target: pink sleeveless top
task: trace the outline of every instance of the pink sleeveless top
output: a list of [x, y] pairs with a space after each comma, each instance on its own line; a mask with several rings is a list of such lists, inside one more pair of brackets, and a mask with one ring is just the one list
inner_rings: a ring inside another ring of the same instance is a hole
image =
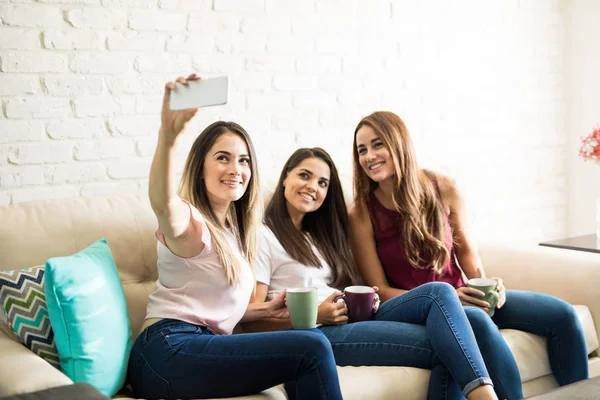
[[[459, 268], [456, 262], [453, 248], [452, 229], [445, 214], [444, 218], [445, 245], [450, 253], [450, 260], [444, 267], [442, 274], [438, 275], [430, 269], [422, 269], [414, 268], [408, 261], [404, 252], [404, 245], [399, 228], [398, 220], [403, 217], [395, 211], [385, 208], [372, 192], [368, 206], [371, 221], [372, 221], [377, 253], [389, 283], [393, 287], [400, 289], [409, 290], [428, 282], [436, 281], [447, 282], [456, 288], [466, 286]], [[441, 199], [437, 182], [433, 181], [440, 201]]]
[[227, 233], [226, 237], [242, 267], [240, 271], [240, 279], [237, 285], [229, 286], [223, 268], [217, 253], [214, 249], [210, 232], [202, 214], [187, 201], [183, 200], [191, 209], [190, 221], [192, 234], [200, 235], [205, 246], [201, 253], [194, 257], [184, 258], [175, 255], [168, 247], [160, 227], [156, 233], [158, 257], [157, 264], [159, 277], [156, 283], [156, 289], [149, 297], [146, 318], [169, 318], [209, 327], [217, 334], [231, 334], [235, 326], [242, 318], [247, 308], [254, 286], [254, 279], [250, 266], [243, 256], [234, 233]]

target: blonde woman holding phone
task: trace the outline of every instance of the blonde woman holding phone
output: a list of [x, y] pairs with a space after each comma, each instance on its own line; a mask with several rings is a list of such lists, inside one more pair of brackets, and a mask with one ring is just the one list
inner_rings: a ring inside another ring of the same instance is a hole
[[[298, 331], [231, 335], [236, 323], [266, 318], [286, 318], [285, 293], [264, 304], [247, 306], [255, 284], [251, 269], [257, 251], [256, 232], [260, 219], [258, 172], [252, 143], [246, 131], [236, 123], [219, 121], [208, 126], [196, 139], [187, 158], [179, 191], [175, 177], [175, 150], [177, 142], [198, 109], [170, 111], [170, 94], [177, 89], [174, 82], [168, 82], [165, 87], [161, 126], [150, 174], [149, 192], [151, 205], [157, 217], [158, 278], [155, 292], [151, 294], [145, 322], [132, 350], [128, 372], [129, 379], [136, 397], [150, 399], [187, 399], [242, 396], [252, 394], [285, 382], [295, 382], [297, 399], [342, 399], [335, 364], [330, 344], [322, 334], [311, 331]], [[201, 78], [191, 74], [187, 79], [181, 77], [176, 80], [183, 85]]]

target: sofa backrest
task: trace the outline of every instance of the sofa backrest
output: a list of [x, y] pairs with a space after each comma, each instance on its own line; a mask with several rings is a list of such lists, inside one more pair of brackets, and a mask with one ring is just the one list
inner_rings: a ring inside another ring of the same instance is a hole
[[126, 195], [106, 197], [77, 197], [62, 199], [33, 201], [0, 207], [0, 270], [18, 270], [42, 264], [50, 257], [71, 255], [85, 248], [98, 239], [106, 237], [113, 254], [126, 294], [132, 331], [136, 335], [145, 316], [148, 295], [154, 290], [154, 283], [157, 278], [156, 259], [156, 243], [154, 235], [157, 223], [146, 196], [137, 196]]
[[[156, 240], [154, 234], [157, 227], [156, 218], [150, 206], [147, 195], [116, 195], [112, 196], [77, 197], [34, 201], [14, 204], [9, 206], [0, 206], [0, 270], [18, 270], [42, 264], [50, 257], [71, 255], [85, 248], [102, 237], [106, 237], [113, 254], [123, 285], [127, 300], [132, 332], [136, 335], [145, 317], [148, 295], [154, 290], [157, 277], [156, 258]], [[264, 181], [260, 188], [265, 203], [270, 200], [277, 181]], [[348, 189], [352, 185], [348, 177], [342, 177], [347, 202], [351, 201]]]

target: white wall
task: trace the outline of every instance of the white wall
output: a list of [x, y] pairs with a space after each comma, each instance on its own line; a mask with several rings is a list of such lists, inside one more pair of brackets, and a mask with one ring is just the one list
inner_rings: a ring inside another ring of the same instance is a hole
[[[346, 175], [350, 174], [352, 131], [361, 117], [377, 109], [390, 109], [402, 116], [413, 134], [422, 165], [441, 169], [457, 177], [465, 191], [480, 236], [533, 241], [566, 234], [566, 128], [564, 73], [565, 10], [563, 1], [514, 0], [486, 2], [476, 0], [428, 1], [203, 0], [0, 0], [0, 100], [0, 204], [52, 197], [146, 191], [148, 170], [156, 139], [162, 87], [166, 79], [195, 70], [204, 76], [229, 75], [232, 81], [231, 101], [227, 106], [202, 110], [198, 128], [218, 118], [235, 119], [248, 129], [258, 147], [263, 178], [274, 179], [287, 156], [298, 146], [322, 146], [330, 151]], [[181, 149], [181, 162], [195, 134], [195, 130]]]
[[568, 229], [567, 233], [571, 236], [589, 234], [595, 232], [596, 199], [600, 199], [600, 166], [589, 162], [585, 163], [578, 155], [582, 137], [590, 134], [594, 126], [600, 124], [600, 2], [593, 0], [571, 0], [569, 4], [567, 14], [567, 34], [566, 57], [569, 119], [567, 152], [568, 156]]

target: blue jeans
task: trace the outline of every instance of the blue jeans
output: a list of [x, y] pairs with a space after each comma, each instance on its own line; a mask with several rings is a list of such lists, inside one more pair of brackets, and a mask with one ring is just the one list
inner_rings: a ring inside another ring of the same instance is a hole
[[563, 300], [541, 293], [513, 290], [507, 290], [506, 295], [506, 304], [501, 308], [496, 310], [494, 317], [490, 318], [484, 311], [476, 307], [464, 307], [495, 387], [500, 398], [515, 399], [523, 398], [521, 379], [516, 363], [510, 349], [500, 334], [499, 329], [515, 329], [546, 337], [550, 366], [555, 377], [561, 386], [589, 378], [587, 350], [584, 335], [578, 318], [572, 306]]
[[428, 399], [464, 398], [470, 391], [484, 384], [492, 384], [468, 320], [454, 288], [447, 283], [434, 282], [423, 285], [383, 303], [374, 317], [374, 321], [369, 321], [340, 325], [319, 326], [331, 343], [337, 364], [357, 366], [365, 365], [376, 366], [408, 366], [432, 370], [429, 387]]
[[153, 324], [141, 333], [134, 344], [129, 361], [128, 376], [136, 398], [157, 399], [177, 399], [230, 397], [254, 394], [281, 383], [296, 381], [297, 399], [342, 399], [335, 362], [330, 345], [320, 331], [295, 331], [226, 335], [214, 335], [209, 328], [171, 319], [166, 319]]

